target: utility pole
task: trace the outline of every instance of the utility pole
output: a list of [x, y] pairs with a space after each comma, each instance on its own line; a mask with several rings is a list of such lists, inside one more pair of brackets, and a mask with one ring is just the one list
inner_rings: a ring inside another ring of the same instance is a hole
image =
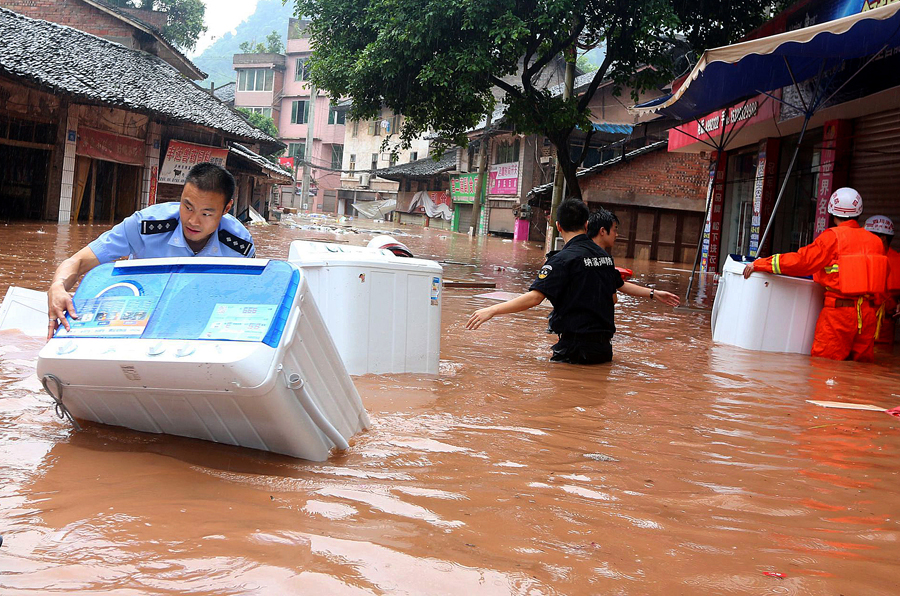
[[[560, 164], [559, 153], [563, 151], [569, 151], [568, 147], [557, 147], [557, 161], [552, 192], [551, 206], [551, 210], [547, 228], [545, 249], [547, 253], [555, 249], [555, 244], [558, 233], [556, 226], [556, 211], [562, 199], [564, 191], [565, 177]], [[566, 51], [569, 55], [566, 64], [563, 95], [563, 100], [567, 100], [573, 95], [575, 72], [575, 46]]]
[[481, 145], [479, 149], [478, 174], [476, 179], [475, 196], [473, 202], [473, 236], [478, 236], [482, 207], [482, 198], [484, 194], [487, 158], [489, 147], [489, 134], [492, 118], [492, 113], [488, 112], [481, 140]]
[[309, 196], [310, 180], [311, 170], [310, 165], [312, 157], [312, 152], [314, 136], [315, 104], [316, 106], [317, 92], [316, 86], [311, 82], [309, 84], [310, 93], [309, 110], [307, 124], [306, 138], [304, 148], [304, 159], [301, 189], [301, 208], [308, 208]]

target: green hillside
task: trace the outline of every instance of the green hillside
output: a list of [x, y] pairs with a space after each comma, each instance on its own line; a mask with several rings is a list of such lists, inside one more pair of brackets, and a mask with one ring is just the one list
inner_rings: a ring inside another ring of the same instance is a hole
[[219, 86], [236, 80], [232, 65], [233, 55], [240, 52], [240, 44], [245, 41], [253, 41], [265, 43], [266, 37], [274, 30], [280, 34], [285, 45], [289, 19], [293, 16], [295, 5], [292, 0], [288, 0], [287, 5], [282, 5], [281, 0], [259, 0], [255, 13], [236, 28], [236, 34], [227, 33], [218, 39], [198, 56], [192, 60], [200, 69], [209, 74], [209, 78], [201, 83], [207, 86], [212, 82]]

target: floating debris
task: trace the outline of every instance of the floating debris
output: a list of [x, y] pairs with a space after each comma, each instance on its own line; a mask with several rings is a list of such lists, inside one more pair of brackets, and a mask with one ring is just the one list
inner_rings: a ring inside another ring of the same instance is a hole
[[612, 462], [620, 462], [617, 458], [605, 454], [599, 453], [589, 453], [584, 455], [584, 457], [597, 461]]

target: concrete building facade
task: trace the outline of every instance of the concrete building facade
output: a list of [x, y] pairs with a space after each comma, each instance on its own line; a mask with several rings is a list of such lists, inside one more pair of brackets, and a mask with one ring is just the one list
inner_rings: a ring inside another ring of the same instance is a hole
[[352, 207], [353, 202], [364, 201], [398, 199], [398, 192], [413, 190], [401, 188], [400, 182], [378, 176], [377, 171], [401, 164], [406, 164], [429, 157], [430, 140], [423, 138], [415, 139], [409, 149], [399, 150], [398, 133], [403, 122], [403, 117], [384, 107], [377, 117], [369, 121], [348, 120], [344, 132], [344, 151], [337, 213], [354, 216], [356, 212]]
[[[236, 73], [236, 85], [234, 105], [272, 117], [279, 131], [279, 138], [287, 147], [285, 155], [291, 162], [298, 182], [297, 186], [282, 186], [281, 204], [310, 212], [336, 212], [338, 190], [341, 186], [340, 171], [344, 162], [344, 141], [345, 135], [344, 112], [335, 109], [335, 103], [319, 90], [313, 99], [306, 63], [312, 51], [308, 35], [305, 30], [307, 22], [299, 19], [289, 19], [286, 54], [235, 54], [233, 63]], [[310, 196], [305, 199], [299, 196], [299, 184], [307, 143], [312, 143]], [[310, 132], [310, 120], [314, 128]]]

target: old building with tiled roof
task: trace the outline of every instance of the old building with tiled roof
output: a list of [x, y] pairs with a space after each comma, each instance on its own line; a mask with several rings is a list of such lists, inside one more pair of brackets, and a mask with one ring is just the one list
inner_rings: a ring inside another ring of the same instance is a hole
[[236, 83], [234, 82], [230, 82], [213, 89], [213, 95], [220, 101], [230, 106], [234, 106]]
[[162, 12], [117, 7], [103, 0], [0, 0], [0, 6], [33, 18], [53, 22], [99, 36], [127, 47], [157, 56], [175, 68], [185, 76], [193, 80], [204, 80], [208, 76], [189, 60], [182, 51], [163, 37], [161, 31], [166, 24], [168, 15]]
[[[177, 158], [180, 172], [202, 159], [221, 159], [224, 166], [230, 144], [238, 142], [266, 154], [284, 147], [280, 142], [248, 123], [239, 113], [187, 78], [179, 70], [156, 55], [63, 25], [30, 18], [0, 7], [0, 104], [6, 108], [0, 115], [0, 215], [8, 219], [47, 219], [62, 223], [84, 221], [114, 223], [139, 208], [158, 201], [179, 199], [184, 180], [162, 176]], [[238, 197], [237, 207], [251, 199]], [[253, 187], [245, 192], [259, 194]]]

